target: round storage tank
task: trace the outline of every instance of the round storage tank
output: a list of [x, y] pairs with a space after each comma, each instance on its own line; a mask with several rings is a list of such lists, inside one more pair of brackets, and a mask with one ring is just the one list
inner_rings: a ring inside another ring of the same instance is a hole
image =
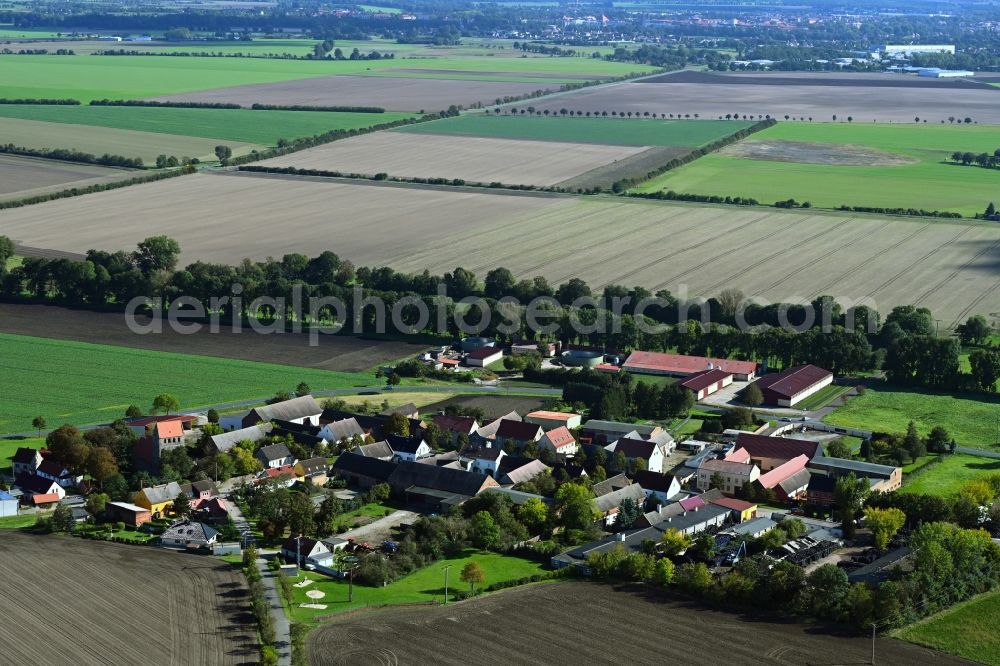
[[461, 340], [461, 348], [463, 352], [468, 353], [486, 347], [493, 347], [496, 345], [496, 341], [492, 338], [480, 337], [469, 337]]
[[560, 357], [563, 364], [568, 367], [582, 367], [593, 368], [602, 363], [604, 358], [603, 352], [596, 351], [574, 350], [569, 350], [562, 353]]

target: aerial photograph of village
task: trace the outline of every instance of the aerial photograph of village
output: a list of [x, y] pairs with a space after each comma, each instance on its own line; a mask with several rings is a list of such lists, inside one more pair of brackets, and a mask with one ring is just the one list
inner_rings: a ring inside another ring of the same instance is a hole
[[560, 666], [675, 664], [687, 666], [998, 665], [1000, 652], [1000, 0], [379, 0], [373, 6], [326, 0], [0, 0], [0, 664], [50, 666]]

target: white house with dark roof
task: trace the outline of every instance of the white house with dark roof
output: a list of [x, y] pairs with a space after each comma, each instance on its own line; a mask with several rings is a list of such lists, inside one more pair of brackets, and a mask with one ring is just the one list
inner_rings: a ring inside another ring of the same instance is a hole
[[256, 452], [255, 456], [261, 463], [265, 469], [275, 469], [286, 466], [294, 465], [296, 460], [284, 443], [277, 443], [262, 447]]
[[263, 422], [268, 422], [275, 420], [288, 421], [299, 424], [319, 425], [319, 419], [323, 412], [322, 408], [311, 395], [306, 395], [252, 409], [242, 418], [241, 427], [248, 427]]
[[160, 545], [164, 547], [192, 549], [203, 549], [211, 547], [218, 540], [218, 532], [213, 528], [203, 523], [191, 521], [182, 521], [171, 526], [164, 531], [160, 537]]
[[330, 422], [323, 426], [317, 435], [331, 442], [339, 442], [357, 437], [364, 441], [366, 436], [366, 432], [361, 426], [356, 419], [352, 417]]
[[497, 444], [472, 445], [468, 447], [459, 454], [459, 461], [468, 472], [496, 477], [500, 466], [506, 455], [503, 449]]
[[39, 465], [35, 472], [37, 476], [54, 481], [59, 484], [62, 488], [69, 488], [75, 486], [82, 480], [82, 476], [72, 474], [68, 468], [50, 459], [44, 459]]
[[610, 457], [622, 453], [628, 462], [642, 460], [646, 470], [662, 473], [664, 456], [661, 446], [654, 442], [629, 438], [622, 438], [604, 447]]
[[25, 474], [35, 474], [43, 459], [40, 453], [37, 449], [26, 447], [19, 447], [11, 459], [12, 471], [15, 477]]
[[392, 450], [394, 459], [398, 460], [413, 461], [427, 457], [433, 454], [433, 451], [420, 435], [415, 435], [406, 437], [395, 435], [387, 435], [385, 441]]

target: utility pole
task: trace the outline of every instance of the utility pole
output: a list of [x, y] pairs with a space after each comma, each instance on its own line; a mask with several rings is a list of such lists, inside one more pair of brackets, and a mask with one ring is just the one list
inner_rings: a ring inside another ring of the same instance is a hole
[[296, 562], [297, 570], [301, 566], [300, 545], [301, 533], [296, 538]]
[[448, 565], [442, 568], [445, 574], [445, 586], [444, 601], [444, 605], [447, 605], [448, 601], [448, 593], [449, 571], [453, 565]]
[[872, 622], [872, 648], [870, 665], [874, 666], [875, 662], [875, 650], [876, 630], [877, 624]]
[[349, 603], [353, 603], [353, 579], [354, 567], [349, 568]]

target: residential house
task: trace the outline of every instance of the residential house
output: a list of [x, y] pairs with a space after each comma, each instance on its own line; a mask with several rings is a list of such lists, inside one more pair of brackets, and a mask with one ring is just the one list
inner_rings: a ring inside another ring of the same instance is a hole
[[180, 490], [194, 502], [199, 501], [208, 500], [217, 494], [217, 489], [214, 483], [209, 480], [203, 480], [190, 483], [180, 484]]
[[545, 433], [541, 426], [523, 421], [502, 419], [497, 429], [495, 440], [500, 447], [511, 447], [519, 451], [532, 442], [537, 442], [543, 437]]
[[311, 564], [319, 564], [324, 566], [332, 560], [332, 551], [323, 541], [303, 536], [291, 536], [282, 543], [280, 554], [285, 561], [297, 563], [299, 567]]
[[834, 503], [836, 484], [836, 477], [826, 475], [822, 473], [815, 473], [810, 475], [810, 478], [806, 493], [806, 500], [808, 504], [820, 506], [830, 506]]
[[308, 479], [314, 486], [321, 486], [325, 484], [327, 480], [327, 475], [328, 463], [326, 458], [322, 457], [316, 457], [296, 462], [293, 467], [299, 479], [304, 481]]
[[378, 484], [388, 482], [389, 477], [396, 468], [396, 463], [380, 459], [376, 457], [369, 457], [361, 455], [340, 455], [330, 469], [330, 475], [346, 480], [351, 486], [366, 489]]
[[150, 511], [154, 518], [160, 518], [166, 515], [168, 511], [172, 509], [173, 503], [182, 490], [179, 484], [175, 482], [144, 488], [137, 492], [133, 498], [133, 503]]
[[273, 435], [284, 437], [289, 437], [296, 443], [300, 444], [306, 449], [311, 451], [321, 447], [326, 448], [331, 442], [320, 435], [322, 427], [308, 424], [299, 424], [288, 421], [276, 420], [272, 422], [274, 426]]
[[210, 497], [212, 498], [192, 502], [192, 511], [191, 515], [192, 519], [210, 524], [219, 524], [227, 521], [229, 513], [229, 506], [225, 499], [218, 497]]
[[468, 472], [487, 475], [496, 479], [501, 463], [507, 456], [503, 449], [495, 443], [485, 443], [481, 444], [471, 444], [459, 453], [459, 461]]
[[509, 497], [515, 505], [520, 505], [532, 499], [537, 499], [547, 506], [551, 506], [554, 502], [553, 498], [545, 497], [540, 495], [514, 490], [510, 488], [494, 487], [483, 489], [483, 493], [493, 493]]
[[433, 451], [420, 434], [405, 437], [391, 434], [386, 436], [386, 441], [392, 450], [395, 459], [402, 461], [412, 461], [432, 455]]
[[569, 429], [565, 426], [559, 426], [545, 433], [538, 441], [538, 451], [548, 450], [558, 456], [569, 457], [575, 455], [578, 450], [578, 444]]
[[769, 517], [760, 517], [732, 526], [725, 531], [737, 537], [759, 538], [776, 527], [777, 523]]
[[696, 401], [701, 401], [725, 387], [731, 385], [733, 381], [733, 373], [718, 368], [704, 370], [690, 375], [678, 384], [694, 393]]
[[735, 444], [736, 449], [744, 449], [749, 453], [751, 462], [759, 467], [762, 473], [768, 472], [778, 466], [801, 455], [805, 455], [811, 460], [822, 455], [822, 445], [817, 442], [791, 438], [763, 436], [743, 433], [737, 436]]
[[595, 497], [600, 497], [624, 488], [632, 484], [632, 480], [623, 473], [619, 473], [605, 479], [604, 481], [593, 483], [592, 488]]
[[540, 410], [528, 413], [524, 418], [525, 422], [537, 424], [547, 429], [552, 429], [563, 427], [571, 430], [580, 427], [581, 423], [581, 416], [575, 413], [547, 411]]
[[181, 548], [194, 550], [210, 548], [218, 539], [218, 531], [203, 523], [186, 520], [173, 524], [161, 534], [159, 541], [161, 546], [172, 548]]
[[51, 503], [50, 497], [55, 497], [55, 502], [65, 498], [66, 490], [55, 480], [38, 475], [24, 475], [15, 478], [15, 484], [22, 492], [22, 502], [29, 504]]
[[296, 460], [289, 450], [286, 444], [282, 443], [277, 443], [261, 447], [255, 454], [255, 456], [265, 469], [276, 469], [285, 466], [289, 466], [294, 464]]
[[786, 369], [782, 372], [765, 375], [756, 382], [764, 397], [764, 404], [782, 407], [791, 407], [833, 383], [833, 374], [829, 371], [813, 365], [802, 365]]
[[395, 407], [388, 408], [380, 412], [380, 416], [388, 417], [396, 414], [400, 414], [410, 419], [419, 419], [419, 410], [413, 402]]
[[[379, 415], [354, 414], [338, 410], [327, 409], [322, 413], [321, 420], [322, 425], [329, 425], [334, 422], [347, 420], [349, 423], [334, 428], [329, 437], [326, 432], [319, 433], [331, 442], [349, 439], [360, 432], [360, 436], [368, 441], [377, 441], [384, 440], [389, 433], [386, 430], [390, 417]], [[410, 435], [423, 434], [424, 425], [419, 419], [409, 419], [408, 422]], [[352, 419], [354, 423], [350, 423]]]
[[604, 447], [610, 460], [619, 453], [623, 454], [626, 460], [631, 463], [635, 463], [637, 468], [659, 473], [663, 472], [663, 464], [664, 456], [662, 448], [654, 442], [637, 439], [622, 438]]
[[627, 499], [632, 501], [641, 509], [646, 498], [642, 487], [637, 484], [632, 484], [612, 492], [595, 498], [591, 501], [605, 527], [611, 526], [618, 520], [619, 508], [623, 501]]
[[763, 474], [756, 480], [756, 484], [763, 490], [773, 492], [778, 499], [785, 501], [798, 499], [805, 496], [809, 482], [809, 471], [805, 469], [809, 458], [804, 454], [786, 462]]
[[282, 487], [290, 487], [294, 485], [298, 482], [298, 477], [292, 464], [288, 464], [280, 467], [269, 467], [258, 473], [254, 483], [258, 485], [268, 483]]
[[756, 481], [760, 474], [760, 470], [757, 465], [714, 459], [705, 459], [698, 469], [696, 485], [699, 491], [706, 491], [713, 487], [713, 479], [717, 481], [716, 486], [726, 494], [731, 495], [736, 494], [744, 485]]
[[636, 520], [632, 527], [651, 527], [659, 524], [663, 522], [668, 518], [682, 514], [684, 511], [679, 502], [669, 502], [669, 503], [657, 505], [656, 509], [645, 513]]
[[552, 468], [552, 476], [558, 480], [575, 480], [589, 476], [583, 466], [573, 464], [569, 462], [561, 462], [555, 464]]
[[70, 488], [75, 486], [82, 481], [82, 476], [72, 474], [68, 468], [56, 462], [50, 458], [45, 458], [39, 465], [35, 472], [37, 476], [57, 482], [63, 488]]
[[375, 443], [358, 446], [350, 450], [348, 453], [388, 461], [393, 460], [395, 454], [388, 442], [383, 440]]
[[249, 441], [255, 443], [266, 439], [273, 429], [272, 423], [264, 423], [257, 425], [238, 429], [211, 436], [210, 440], [217, 453], [222, 453], [227, 452], [240, 442], [245, 441]]
[[353, 438], [357, 437], [364, 441], [367, 435], [366, 431], [362, 428], [358, 421], [355, 417], [351, 417], [329, 422], [322, 426], [318, 434], [329, 442], [338, 443], [352, 440]]
[[468, 416], [461, 416], [442, 414], [433, 416], [432, 421], [447, 438], [451, 446], [457, 447], [460, 435], [464, 435], [469, 439], [478, 430], [480, 426], [474, 417]]
[[623, 437], [633, 436], [637, 439], [653, 441], [664, 443], [668, 440], [672, 442], [670, 435], [659, 426], [610, 421], [594, 419], [590, 419], [581, 426], [581, 439], [586, 442], [603, 446]]
[[522, 419], [516, 411], [512, 411], [480, 427], [476, 430], [472, 439], [485, 440], [492, 441], [496, 439], [497, 433], [501, 425], [505, 421], [521, 421]]
[[721, 497], [720, 498], [709, 500], [709, 503], [726, 508], [730, 510], [734, 521], [742, 523], [754, 519], [759, 505], [735, 498]]
[[164, 452], [184, 445], [186, 437], [197, 423], [197, 417], [192, 415], [162, 415], [137, 418], [125, 422], [136, 438], [132, 453], [136, 466], [140, 469], [158, 472], [160, 468], [160, 457]]
[[681, 486], [674, 476], [646, 470], [639, 470], [633, 476], [633, 481], [641, 486], [647, 499], [662, 503], [666, 503], [681, 493]]
[[42, 462], [43, 458], [37, 449], [25, 447], [19, 447], [12, 458], [11, 461], [13, 475], [16, 477], [23, 475], [34, 475]]
[[151, 511], [147, 508], [126, 502], [108, 502], [106, 506], [107, 513], [117, 522], [122, 522], [129, 526], [136, 527], [149, 522], [153, 519]]
[[8, 492], [0, 489], [0, 518], [5, 517], [12, 517], [18, 515], [18, 502], [16, 498]]
[[657, 526], [663, 530], [670, 529], [676, 529], [684, 534], [691, 535], [697, 534], [710, 528], [723, 525], [729, 517], [730, 511], [724, 507], [708, 504], [708, 505], [668, 518]]
[[[388, 482], [396, 494], [405, 496], [408, 502], [430, 511], [443, 512], [473, 497], [486, 488], [495, 487], [499, 485], [490, 475], [471, 474], [466, 471], [402, 461], [395, 468], [389, 476]], [[352, 457], [364, 460], [372, 460], [356, 457]]]
[[832, 477], [837, 478], [854, 473], [856, 477], [869, 479], [871, 492], [892, 492], [900, 488], [901, 484], [902, 471], [900, 467], [876, 464], [868, 462], [826, 457], [821, 455], [810, 460], [807, 465], [811, 469], [824, 473]]
[[275, 420], [289, 421], [301, 424], [320, 425], [320, 420], [323, 410], [311, 395], [306, 395], [252, 409], [241, 419], [241, 427], [248, 427], [263, 422], [269, 422]]
[[552, 470], [539, 460], [504, 455], [501, 461], [495, 476], [501, 485], [514, 485], [531, 480], [537, 476]]

